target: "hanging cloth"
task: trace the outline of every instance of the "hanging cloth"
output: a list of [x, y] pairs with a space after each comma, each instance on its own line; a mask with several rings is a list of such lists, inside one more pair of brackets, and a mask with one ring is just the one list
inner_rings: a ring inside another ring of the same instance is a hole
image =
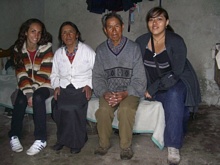
[[127, 11], [131, 8], [134, 7], [134, 2], [131, 0], [86, 0], [87, 6], [88, 4], [87, 10], [89, 10], [89, 11], [94, 13], [101, 14], [105, 12], [105, 10], [112, 11], [116, 11], [114, 12], [121, 11]]
[[87, 10], [89, 10], [89, 11], [97, 14], [101, 14], [105, 12], [105, 0], [86, 0], [86, 2], [88, 6], [87, 5]]

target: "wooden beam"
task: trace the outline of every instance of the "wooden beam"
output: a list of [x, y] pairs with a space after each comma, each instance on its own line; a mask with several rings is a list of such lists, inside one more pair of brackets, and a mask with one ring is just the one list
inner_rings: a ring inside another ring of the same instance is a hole
[[11, 48], [9, 48], [6, 50], [0, 48], [0, 58], [9, 57], [11, 56]]

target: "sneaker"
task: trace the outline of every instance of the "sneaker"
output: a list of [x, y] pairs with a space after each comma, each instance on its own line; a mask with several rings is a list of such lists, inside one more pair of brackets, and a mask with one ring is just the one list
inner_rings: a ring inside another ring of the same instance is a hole
[[104, 155], [109, 151], [107, 150], [111, 147], [110, 146], [106, 148], [104, 148], [100, 146], [95, 150], [94, 154], [103, 156]]
[[168, 147], [168, 162], [171, 164], [179, 164], [180, 160], [180, 158], [179, 149], [177, 149], [173, 147]]
[[132, 158], [133, 156], [133, 151], [131, 147], [126, 148], [128, 149], [122, 149], [120, 154], [120, 158], [123, 160], [128, 160]]
[[12, 151], [16, 152], [20, 152], [23, 151], [23, 148], [20, 142], [18, 137], [16, 136], [12, 136], [10, 142], [10, 146], [11, 144]]
[[36, 155], [37, 154], [46, 147], [47, 144], [46, 141], [39, 140], [35, 140], [35, 141], [32, 146], [28, 149], [26, 153], [28, 154], [26, 155]]

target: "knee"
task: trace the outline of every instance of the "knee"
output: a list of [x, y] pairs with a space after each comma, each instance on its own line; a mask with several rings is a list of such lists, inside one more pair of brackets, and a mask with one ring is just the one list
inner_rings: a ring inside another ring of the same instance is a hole
[[130, 118], [133, 118], [135, 115], [137, 108], [129, 106], [130, 105], [124, 105], [119, 107], [117, 115], [118, 115], [118, 120], [123, 119], [121, 120], [126, 120]]
[[26, 105], [27, 103], [27, 98], [25, 97], [18, 97], [17, 96], [16, 101], [15, 103], [19, 105]]
[[183, 83], [179, 83], [181, 82], [177, 83], [176, 85], [169, 89], [168, 94], [169, 97], [173, 100], [180, 99], [184, 99], [184, 98], [186, 95], [186, 88]]
[[125, 113], [126, 114], [132, 112], [136, 112], [136, 109], [137, 111], [139, 101], [134, 101], [136, 102], [132, 101], [134, 102], [130, 101], [122, 101], [119, 106], [120, 112], [121, 113]]
[[96, 119], [98, 120], [100, 118], [105, 119], [112, 118], [113, 120], [114, 116], [114, 113], [106, 107], [101, 107], [103, 108], [100, 107], [95, 113]]
[[171, 104], [175, 104], [184, 103], [185, 99], [185, 95], [180, 91], [176, 90], [169, 91], [169, 94], [167, 95], [167, 99], [165, 99], [171, 103]]
[[41, 101], [45, 101], [44, 97], [41, 97], [43, 96], [39, 93], [34, 93], [33, 96], [33, 102], [38, 103], [36, 104], [40, 103], [39, 104], [43, 102]]

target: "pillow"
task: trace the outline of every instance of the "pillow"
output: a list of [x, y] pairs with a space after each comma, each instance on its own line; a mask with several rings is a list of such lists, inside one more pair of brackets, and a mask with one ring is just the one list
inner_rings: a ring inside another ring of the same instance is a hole
[[0, 74], [5, 75], [15, 75], [15, 71], [13, 67], [13, 62], [9, 57], [8, 57], [1, 58], [1, 62], [0, 60], [1, 64], [0, 66], [1, 72]]

